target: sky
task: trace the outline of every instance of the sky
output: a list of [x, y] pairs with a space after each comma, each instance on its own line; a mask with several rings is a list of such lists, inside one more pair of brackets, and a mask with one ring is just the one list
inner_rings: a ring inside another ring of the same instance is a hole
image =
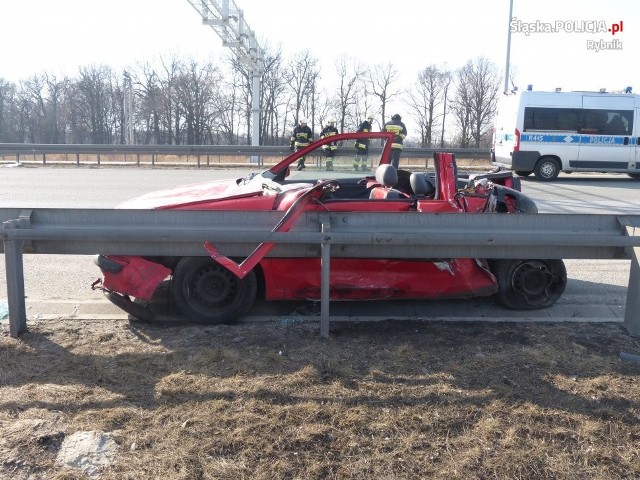
[[[455, 70], [474, 57], [483, 56], [496, 63], [504, 80], [507, 39], [511, 28], [510, 66], [520, 90], [530, 84], [537, 90], [597, 90], [603, 87], [612, 92], [632, 85], [640, 93], [639, 59], [640, 55], [640, 1], [633, 0], [513, 0], [513, 15], [509, 22], [510, 0], [326, 0], [315, 2], [304, 0], [230, 0], [243, 10], [246, 21], [259, 40], [274, 49], [281, 48], [286, 58], [306, 49], [321, 61], [323, 80], [334, 75], [336, 58], [344, 55], [372, 66], [393, 63], [403, 84], [410, 84], [417, 78], [418, 72], [430, 64], [443, 65]], [[202, 25], [201, 18], [187, 0], [0, 0], [0, 78], [15, 82], [38, 73], [74, 76], [81, 66], [106, 65], [119, 69], [139, 63], [155, 63], [161, 56], [176, 55], [202, 60], [209, 58], [220, 59], [226, 50], [212, 27]], [[209, 0], [219, 4], [224, 0]]]

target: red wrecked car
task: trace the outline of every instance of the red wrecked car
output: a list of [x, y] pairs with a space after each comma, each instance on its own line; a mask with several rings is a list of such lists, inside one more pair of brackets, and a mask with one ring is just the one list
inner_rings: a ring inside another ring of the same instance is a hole
[[[520, 191], [520, 181], [507, 171], [472, 175], [462, 180], [458, 178], [454, 155], [435, 154], [433, 172], [412, 172], [389, 165], [392, 134], [380, 132], [338, 134], [315, 142], [261, 173], [251, 173], [245, 177], [199, 183], [147, 194], [126, 202], [118, 208], [192, 210], [274, 210], [282, 212], [282, 219], [273, 231], [287, 232], [304, 211], [355, 212], [394, 212], [416, 215], [453, 212], [537, 214], [535, 203]], [[214, 240], [203, 245], [203, 257], [148, 257], [98, 255], [95, 261], [104, 274], [101, 287], [113, 303], [141, 320], [152, 321], [155, 315], [148, 305], [157, 289], [168, 279], [170, 298], [186, 320], [202, 323], [232, 322], [249, 312], [258, 295], [267, 300], [320, 300], [321, 273], [320, 258], [277, 258], [265, 256], [274, 244], [263, 244], [239, 264], [216, 249]], [[330, 300], [437, 299], [495, 295], [506, 308], [527, 310], [549, 307], [557, 301], [565, 289], [567, 277], [563, 261], [555, 259], [494, 260], [469, 258], [409, 259], [332, 258], [330, 272]], [[383, 145], [374, 156], [375, 175], [354, 172], [347, 159], [343, 171], [335, 159], [333, 172], [321, 172], [310, 164], [312, 158], [322, 158], [322, 144], [340, 141], [346, 154], [354, 141], [366, 138]], [[308, 170], [290, 175], [290, 167], [302, 156], [306, 156]]]

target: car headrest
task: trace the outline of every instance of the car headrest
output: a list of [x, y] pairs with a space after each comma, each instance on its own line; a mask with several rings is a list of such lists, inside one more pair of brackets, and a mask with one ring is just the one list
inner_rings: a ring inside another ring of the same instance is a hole
[[414, 172], [410, 176], [410, 185], [415, 195], [422, 196], [429, 195], [435, 193], [435, 187], [431, 181], [427, 177], [425, 173]]
[[391, 188], [395, 186], [398, 182], [398, 175], [396, 169], [392, 165], [388, 164], [382, 164], [377, 167], [375, 177], [377, 182], [386, 187]]

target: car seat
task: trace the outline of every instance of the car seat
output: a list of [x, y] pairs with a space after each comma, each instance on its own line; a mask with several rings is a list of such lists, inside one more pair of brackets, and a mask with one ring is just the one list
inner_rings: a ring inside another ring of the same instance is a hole
[[375, 178], [379, 185], [373, 188], [370, 193], [370, 199], [399, 199], [406, 198], [406, 195], [400, 191], [393, 188], [398, 182], [398, 175], [395, 167], [389, 164], [382, 164], [377, 167]]
[[410, 181], [411, 188], [417, 198], [431, 197], [435, 195], [436, 190], [434, 185], [429, 178], [427, 178], [426, 174], [421, 172], [415, 172], [411, 173], [409, 181]]

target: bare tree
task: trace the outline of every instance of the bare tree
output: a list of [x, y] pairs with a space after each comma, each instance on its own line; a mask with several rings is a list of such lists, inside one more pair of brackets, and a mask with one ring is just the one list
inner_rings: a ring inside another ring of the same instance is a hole
[[49, 107], [46, 116], [46, 122], [48, 126], [49, 138], [47, 142], [57, 144], [65, 141], [65, 113], [62, 107], [64, 100], [64, 96], [67, 89], [68, 80], [66, 77], [59, 81], [55, 76], [50, 76], [45, 73], [44, 78], [46, 86]]
[[312, 130], [314, 117], [313, 112], [315, 105], [313, 99], [316, 89], [316, 83], [319, 76], [318, 63], [317, 59], [313, 57], [309, 51], [305, 51], [297, 53], [289, 64], [287, 82], [292, 92], [293, 101], [294, 123], [297, 124], [301, 115], [311, 114], [312, 120]]
[[110, 117], [112, 105], [111, 100], [111, 79], [112, 73], [111, 68], [104, 66], [81, 67], [79, 74], [79, 79], [76, 83], [77, 92], [79, 96], [76, 100], [79, 117], [79, 125], [83, 127], [88, 134], [90, 142], [96, 144], [112, 143], [114, 133], [110, 131]]
[[281, 145], [284, 141], [289, 142], [288, 138], [284, 139], [279, 135], [281, 119], [284, 122], [286, 118], [286, 105], [287, 101], [286, 94], [286, 73], [283, 66], [282, 51], [272, 52], [265, 48], [263, 52], [264, 56], [264, 67], [261, 80], [262, 84], [261, 95], [261, 144], [274, 145]]
[[339, 131], [344, 132], [347, 121], [352, 125], [356, 122], [355, 117], [355, 108], [357, 101], [357, 88], [358, 82], [364, 71], [362, 66], [353, 59], [349, 59], [346, 55], [341, 55], [336, 62], [336, 69], [338, 77], [338, 88], [336, 102], [338, 117]]
[[184, 68], [183, 62], [175, 56], [171, 56], [173, 57], [161, 59], [162, 68], [161, 73], [158, 72], [161, 91], [162, 112], [161, 121], [161, 129], [166, 131], [167, 140], [166, 144], [180, 144], [183, 125], [183, 109], [177, 95], [177, 87], [180, 76]]
[[[377, 98], [371, 94], [367, 75], [364, 74], [358, 81], [355, 97], [356, 103], [354, 115], [354, 126], [357, 128], [362, 121], [369, 116], [374, 117], [374, 123], [379, 114], [379, 110], [374, 106], [377, 102]], [[377, 128], [381, 128], [384, 124], [379, 124]], [[369, 70], [366, 67], [365, 72]]]
[[16, 127], [17, 123], [14, 114], [16, 103], [16, 86], [12, 83], [0, 78], [0, 142], [17, 142]]
[[445, 70], [443, 73], [443, 80], [444, 84], [443, 93], [443, 105], [442, 126], [440, 134], [440, 146], [442, 149], [445, 145], [444, 138], [446, 126], [446, 121], [448, 110], [447, 108], [448, 104], [448, 95], [452, 80], [454, 79], [450, 70]]
[[[252, 73], [248, 66], [237, 57], [233, 55], [228, 55], [227, 62], [231, 67], [233, 79], [231, 83], [227, 82], [225, 84], [226, 88], [230, 90], [226, 96], [228, 100], [233, 106], [234, 111], [229, 117], [228, 112], [224, 112], [227, 126], [232, 126], [235, 121], [235, 112], [236, 108], [241, 111], [244, 118], [243, 124], [246, 129], [246, 142], [251, 143], [252, 99], [253, 92], [252, 85]], [[235, 135], [239, 135], [240, 125], [238, 120], [238, 128], [231, 128]]]
[[420, 134], [421, 147], [430, 147], [433, 143], [433, 133], [438, 121], [445, 114], [441, 106], [444, 102], [444, 94], [447, 81], [445, 72], [435, 65], [429, 65], [419, 73], [417, 81], [413, 88], [408, 94], [406, 102], [412, 112], [417, 123]]
[[486, 142], [491, 128], [491, 122], [495, 113], [498, 92], [500, 87], [500, 79], [495, 65], [483, 56], [476, 59], [468, 61], [466, 65], [459, 70], [457, 75], [456, 96], [453, 107], [455, 117], [460, 128], [460, 146], [467, 148], [473, 141], [475, 148]]
[[[220, 69], [212, 63], [201, 65], [173, 57], [161, 59], [158, 68], [149, 64], [126, 70], [132, 75], [135, 101], [131, 113], [138, 142], [178, 144], [185, 143], [202, 144], [206, 142], [233, 144], [250, 140], [252, 116], [252, 91], [251, 78], [246, 68], [232, 68], [229, 74], [222, 75]], [[264, 69], [261, 74], [260, 123], [260, 144], [281, 144], [289, 140], [291, 129], [304, 115], [313, 130], [330, 117], [337, 119], [341, 131], [355, 129], [364, 118], [371, 115], [377, 128], [383, 127], [391, 104], [402, 93], [397, 86], [398, 72], [391, 63], [370, 67], [364, 66], [343, 55], [336, 61], [337, 83], [329, 92], [323, 83], [317, 59], [307, 51], [299, 52], [287, 61], [280, 51], [269, 53], [265, 48]], [[81, 68], [77, 77], [59, 80], [46, 74], [36, 75], [15, 85], [0, 80], [0, 141], [37, 142], [110, 143], [122, 141], [125, 126], [123, 78], [107, 67], [88, 66]], [[417, 122], [421, 145], [432, 145], [445, 143], [445, 126], [453, 122], [458, 130], [457, 140], [461, 146], [484, 145], [487, 141], [491, 118], [494, 113], [498, 81], [495, 67], [484, 58], [468, 61], [454, 76], [442, 67], [428, 66], [420, 75], [406, 102]]]
[[34, 74], [26, 80], [20, 82], [20, 88], [18, 92], [18, 96], [20, 103], [21, 124], [24, 130], [25, 136], [31, 142], [43, 142], [42, 136], [45, 112], [45, 103], [43, 94], [44, 86], [44, 80], [43, 75], [38, 74]]
[[176, 85], [177, 98], [184, 113], [186, 136], [183, 140], [188, 144], [200, 145], [204, 143], [207, 132], [214, 116], [214, 87], [220, 83], [220, 72], [212, 63], [208, 62], [201, 66], [196, 60], [191, 60], [178, 77]]
[[250, 96], [251, 88], [249, 84], [250, 77], [246, 69], [241, 63], [234, 60], [232, 64], [231, 78], [230, 81], [222, 81], [221, 84], [224, 88], [218, 90], [214, 96], [215, 106], [218, 120], [214, 129], [220, 142], [223, 142], [230, 145], [238, 144], [241, 119], [246, 124], [247, 128], [246, 137], [249, 142], [250, 138], [251, 99]]
[[134, 76], [133, 87], [135, 92], [134, 97], [138, 101], [134, 110], [140, 122], [140, 132], [143, 137], [143, 143], [148, 144], [164, 144], [171, 143], [170, 129], [171, 122], [166, 119], [171, 116], [171, 111], [166, 112], [164, 109], [165, 102], [163, 98], [162, 85], [157, 71], [150, 64], [145, 64], [140, 67], [140, 72]]
[[383, 65], [379, 65], [369, 70], [368, 80], [371, 94], [375, 96], [380, 103], [381, 125], [384, 125], [387, 116], [386, 111], [388, 103], [401, 92], [394, 90], [392, 86], [398, 79], [398, 73], [395, 67], [390, 63]]

